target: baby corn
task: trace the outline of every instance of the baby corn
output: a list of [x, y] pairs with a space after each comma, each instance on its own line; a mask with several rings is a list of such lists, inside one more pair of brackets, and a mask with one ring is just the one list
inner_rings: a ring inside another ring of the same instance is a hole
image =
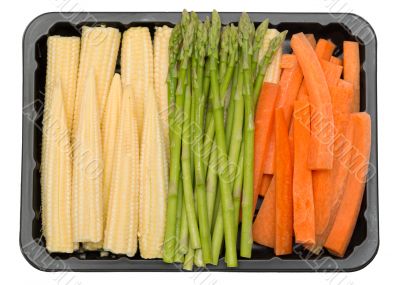
[[160, 115], [165, 148], [167, 157], [169, 158], [169, 135], [168, 112], [168, 88], [167, 83], [169, 60], [169, 40], [173, 29], [166, 26], [162, 27], [156, 27], [154, 38], [154, 88], [157, 102], [158, 110]]
[[139, 236], [140, 255], [144, 258], [161, 258], [165, 227], [168, 189], [168, 167], [161, 123], [157, 109], [157, 103], [151, 87], [149, 92], [146, 97], [143, 132], [142, 136], [140, 172]]
[[133, 93], [132, 107], [136, 119], [139, 137], [139, 143], [143, 127], [144, 104], [146, 95], [153, 86], [153, 54], [152, 43], [149, 29], [145, 27], [131, 27], [123, 35], [121, 54], [121, 78], [123, 86], [130, 85]]
[[58, 77], [60, 80], [62, 93], [63, 97], [66, 116], [68, 130], [71, 131], [72, 126], [76, 89], [79, 60], [80, 38], [76, 37], [72, 37], [50, 36], [47, 41], [47, 59], [46, 82], [46, 99], [51, 92], [50, 92], [54, 87], [55, 82]]
[[97, 110], [96, 87], [94, 70], [90, 69], [84, 86], [84, 90], [82, 96], [82, 102], [79, 119], [77, 126], [73, 155], [73, 184], [72, 191], [73, 241], [76, 242], [98, 242], [102, 240], [103, 236], [103, 212], [102, 189], [103, 168], [100, 125], [99, 115]]
[[133, 96], [131, 86], [128, 85], [123, 88], [122, 102], [118, 126], [118, 132], [114, 152], [114, 165], [109, 199], [109, 203], [104, 241], [104, 249], [117, 254], [125, 254], [129, 256], [134, 256], [137, 250], [138, 211], [139, 205], [138, 201], [139, 195], [139, 150], [138, 135], [135, 118], [133, 113], [131, 100]]
[[72, 129], [73, 139], [76, 135], [76, 131], [79, 120], [82, 99], [85, 86], [89, 71], [92, 67], [94, 69], [95, 77], [99, 120], [102, 119], [108, 93], [115, 70], [116, 63], [120, 42], [121, 33], [117, 29], [109, 27], [87, 27], [85, 25], [82, 29], [82, 35], [80, 59], [75, 104], [74, 116]]
[[64, 252], [71, 253], [74, 249], [72, 238], [71, 217], [71, 181], [72, 173], [71, 148], [63, 97], [61, 85], [61, 81], [59, 79], [54, 82], [53, 87], [46, 90], [46, 100], [43, 123], [43, 135], [41, 171], [42, 199], [42, 215], [43, 233], [46, 240], [46, 247], [49, 252]]

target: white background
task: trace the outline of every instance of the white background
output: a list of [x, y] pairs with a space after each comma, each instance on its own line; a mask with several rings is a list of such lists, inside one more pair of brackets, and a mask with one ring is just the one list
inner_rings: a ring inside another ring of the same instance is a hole
[[[0, 283], [4, 284], [6, 280], [13, 283], [62, 285], [67, 284], [115, 284], [125, 282], [140, 284], [148, 282], [179, 284], [198, 284], [205, 285], [212, 281], [222, 284], [226, 282], [233, 284], [295, 284], [374, 284], [387, 280], [396, 283], [400, 280], [398, 276], [399, 260], [399, 203], [400, 199], [398, 178], [400, 170], [397, 163], [399, 159], [399, 111], [400, 95], [398, 85], [400, 80], [399, 39], [399, 22], [398, 9], [392, 4], [398, 1], [304, 0], [300, 1], [276, 0], [208, 1], [202, 0], [176, 1], [172, 0], [118, 1], [41, 0], [19, 2], [15, 0], [4, 2], [0, 19], [2, 28], [1, 47], [0, 123], [2, 136], [0, 143], [0, 183], [2, 199], [0, 206], [0, 242]], [[19, 228], [21, 143], [22, 73], [22, 38], [25, 28], [34, 17], [45, 12], [57, 11], [180, 11], [184, 8], [199, 11], [209, 11], [214, 8], [220, 11], [235, 11], [324, 12], [353, 12], [362, 16], [373, 26], [378, 38], [379, 165], [380, 233], [380, 249], [374, 261], [364, 269], [355, 273], [343, 273], [335, 277], [330, 274], [300, 273], [245, 274], [237, 273], [216, 273], [209, 276], [205, 274], [200, 276], [190, 273], [69, 273], [65, 276], [57, 273], [48, 273], [40, 272], [30, 266], [21, 255], [18, 242]]]

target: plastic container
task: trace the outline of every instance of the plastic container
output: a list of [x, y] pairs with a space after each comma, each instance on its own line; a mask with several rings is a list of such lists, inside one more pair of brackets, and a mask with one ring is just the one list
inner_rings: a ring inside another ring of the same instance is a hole
[[[163, 13], [152, 12], [148, 13], [123, 12], [119, 13], [49, 13], [41, 15], [32, 21], [26, 29], [23, 40], [23, 125], [20, 236], [20, 245], [22, 253], [28, 262], [37, 269], [47, 271], [181, 271], [179, 264], [166, 264], [159, 260], [142, 260], [138, 254], [132, 258], [110, 254], [102, 257], [99, 252], [64, 254], [50, 254], [46, 251], [41, 233], [41, 210], [40, 174], [42, 113], [43, 109], [47, 47], [46, 40], [48, 35], [61, 35], [65, 36], [80, 35], [80, 28], [84, 25], [104, 25], [116, 27], [123, 31], [131, 26], [148, 26], [153, 33], [153, 27], [166, 24], [172, 26], [180, 20], [181, 12]], [[288, 29], [287, 40], [296, 32], [312, 33], [318, 38], [330, 38], [338, 47], [333, 54], [340, 55], [343, 40], [356, 40], [360, 42], [361, 68], [361, 110], [366, 110], [372, 117], [372, 126], [371, 169], [355, 231], [344, 258], [337, 258], [325, 253], [319, 256], [308, 256], [306, 252], [297, 247], [292, 255], [275, 257], [271, 249], [254, 244], [251, 259], [239, 259], [239, 266], [235, 268], [226, 268], [225, 263], [221, 261], [218, 266], [210, 266], [202, 270], [221, 271], [286, 272], [291, 271], [355, 271], [363, 268], [373, 259], [377, 252], [379, 243], [378, 217], [377, 130], [377, 45], [375, 33], [370, 25], [365, 20], [354, 14], [302, 13], [258, 13], [249, 13], [252, 20], [257, 23], [268, 17], [270, 21], [270, 26], [281, 30]], [[222, 23], [238, 22], [241, 13], [220, 13]], [[285, 50], [289, 51], [289, 40], [285, 41]], [[210, 13], [199, 13], [201, 19]]]

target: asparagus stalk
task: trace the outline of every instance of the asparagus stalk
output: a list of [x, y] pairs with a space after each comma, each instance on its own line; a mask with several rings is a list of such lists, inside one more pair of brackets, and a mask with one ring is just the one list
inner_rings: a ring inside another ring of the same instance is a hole
[[[169, 123], [170, 127], [173, 123], [175, 104], [175, 94], [178, 76], [178, 71], [177, 66], [178, 58], [182, 40], [181, 25], [179, 22], [173, 29], [171, 35], [169, 43], [169, 66], [167, 82], [168, 88], [168, 107], [169, 105], [168, 116]], [[169, 134], [171, 141], [172, 135], [171, 128]]]
[[259, 56], [259, 52], [261, 47], [263, 43], [264, 37], [268, 29], [269, 20], [265, 19], [257, 28], [255, 34], [253, 42], [253, 53], [251, 65], [251, 73], [254, 79], [257, 72], [257, 67]]
[[208, 219], [210, 227], [210, 230], [212, 224], [215, 201], [217, 190], [218, 175], [217, 168], [217, 154], [216, 143], [214, 142], [212, 147], [209, 165], [209, 169], [207, 173], [206, 187], [207, 197], [207, 203]]
[[222, 28], [220, 43], [219, 56], [219, 71], [218, 71], [220, 83], [222, 83], [227, 66], [229, 48], [230, 36], [230, 31], [229, 26], [226, 26]]
[[213, 115], [215, 123], [215, 132], [218, 156], [218, 172], [220, 181], [221, 195], [221, 201], [223, 216], [225, 242], [226, 244], [226, 261], [228, 267], [232, 267], [237, 266], [236, 243], [236, 234], [234, 231], [233, 210], [233, 201], [230, 187], [228, 169], [228, 163], [224, 125], [224, 109], [221, 103], [220, 91], [218, 79], [218, 48], [221, 25], [220, 19], [218, 13], [214, 10], [212, 14], [212, 23], [209, 35], [209, 45], [208, 54], [210, 58], [211, 93], [213, 109]]
[[285, 39], [287, 32], [288, 31], [284, 31], [272, 39], [266, 52], [264, 56], [259, 64], [258, 70], [254, 85], [253, 96], [255, 104], [256, 106], [261, 89], [264, 78], [266, 71], [272, 60], [275, 53], [281, 45], [282, 43]]
[[203, 76], [204, 70], [207, 39], [207, 31], [206, 27], [203, 23], [199, 22], [197, 27], [196, 40], [194, 55], [197, 65], [193, 70], [193, 96], [195, 104], [194, 105], [194, 123], [192, 124], [194, 128], [193, 145], [195, 172], [195, 189], [198, 213], [201, 244], [203, 259], [205, 263], [211, 262], [211, 237], [208, 219], [207, 199], [206, 194], [204, 167], [202, 159], [202, 144], [203, 132], [204, 110], [204, 105], [205, 103], [203, 89]]
[[242, 202], [242, 227], [241, 232], [240, 255], [243, 257], [251, 258], [251, 253], [253, 240], [252, 237], [252, 223], [253, 213], [252, 209], [253, 205], [253, 184], [254, 140], [254, 104], [251, 91], [251, 66], [252, 44], [252, 33], [251, 35], [252, 26], [250, 19], [247, 13], [243, 13], [240, 19], [239, 26], [239, 43], [241, 47], [242, 60], [241, 65], [243, 69], [243, 94], [245, 109], [244, 136], [244, 174]]
[[[180, 237], [182, 219], [183, 205], [183, 190], [182, 179], [179, 179], [178, 189], [177, 200], [177, 204], [176, 225], [176, 235], [175, 235], [177, 238]], [[174, 262], [177, 263], [183, 262], [183, 258], [184, 256], [180, 251], [180, 244], [178, 241], [175, 246], [174, 255]]]
[[169, 186], [167, 212], [167, 218], [164, 242], [164, 247], [163, 260], [167, 263], [172, 263], [174, 259], [174, 254], [176, 239], [176, 222], [177, 200], [177, 196], [180, 172], [180, 168], [182, 140], [183, 113], [184, 97], [187, 73], [190, 57], [192, 53], [193, 29], [193, 25], [190, 25], [190, 18], [188, 13], [185, 10], [182, 15], [181, 27], [182, 29], [183, 43], [180, 51], [179, 62], [180, 60], [176, 92], [175, 93], [175, 107], [173, 123], [170, 127], [171, 134], [171, 154], [170, 161]]
[[241, 196], [243, 181], [244, 156], [244, 145], [243, 140], [241, 144], [239, 158], [234, 182], [233, 187], [233, 191], [234, 211], [234, 215], [236, 231], [237, 231], [238, 226], [239, 222], [239, 216], [240, 208]]
[[191, 76], [190, 71], [187, 75], [188, 85], [187, 83], [185, 98], [183, 116], [182, 143], [182, 155], [181, 160], [182, 166], [184, 199], [186, 212], [186, 216], [188, 221], [189, 234], [191, 246], [194, 249], [201, 248], [200, 239], [197, 219], [196, 215], [192, 182], [193, 182], [192, 176], [191, 161], [191, 107], [192, 103], [191, 80]]
[[184, 270], [191, 271], [193, 270], [194, 254], [194, 250], [189, 244], [189, 248], [187, 254], [185, 256], [184, 260], [183, 267], [182, 267]]

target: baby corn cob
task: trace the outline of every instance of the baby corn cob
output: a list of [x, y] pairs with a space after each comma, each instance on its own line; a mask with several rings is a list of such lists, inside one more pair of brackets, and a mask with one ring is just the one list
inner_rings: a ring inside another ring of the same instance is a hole
[[118, 125], [118, 121], [120, 112], [121, 105], [122, 91], [121, 80], [120, 75], [116, 73], [112, 81], [102, 122], [101, 129], [102, 133], [103, 153], [104, 166], [103, 177], [103, 199], [104, 219], [105, 223], [107, 219], [107, 212], [108, 208], [109, 196], [111, 186], [114, 156]]
[[[268, 82], [277, 84], [279, 81], [281, 72], [280, 63], [282, 55], [282, 47], [279, 47], [273, 57], [272, 60], [271, 64], [267, 67], [267, 69], [266, 73], [264, 77], [264, 82]], [[272, 39], [278, 35], [279, 35], [279, 31], [275, 29], [268, 29], [264, 37], [263, 43], [259, 54], [259, 62], [260, 62], [268, 49], [270, 43]]]
[[77, 125], [73, 156], [73, 182], [72, 193], [73, 239], [74, 242], [98, 242], [102, 240], [103, 236], [103, 212], [102, 189], [102, 174], [103, 168], [100, 123], [97, 107], [95, 77], [94, 70], [90, 68], [84, 87], [80, 112], [79, 121]]
[[[103, 162], [104, 160], [103, 174], [103, 227], [105, 227], [107, 219], [107, 214], [113, 167], [113, 158], [115, 146], [115, 141], [117, 134], [118, 121], [121, 103], [122, 89], [120, 75], [116, 73], [113, 78], [110, 89], [101, 125], [101, 129], [103, 152]], [[95, 243], [84, 243], [83, 246], [86, 250], [96, 250], [101, 249], [103, 245], [103, 241]]]
[[149, 92], [146, 97], [141, 151], [140, 160], [140, 182], [139, 227], [139, 239], [140, 253], [143, 258], [161, 258], [165, 227], [168, 189], [168, 166], [161, 123], [157, 109], [157, 103], [151, 87]]
[[117, 29], [109, 27], [88, 27], [84, 26], [82, 29], [82, 37], [78, 77], [76, 94], [72, 136], [73, 140], [76, 135], [76, 130], [78, 126], [80, 112], [85, 83], [87, 79], [90, 68], [94, 68], [97, 97], [98, 111], [98, 117], [101, 122], [104, 110], [108, 93], [115, 70], [116, 63], [120, 42], [121, 33]]
[[72, 37], [50, 36], [47, 41], [47, 59], [46, 82], [46, 99], [49, 97], [54, 86], [56, 79], [59, 78], [61, 86], [66, 116], [68, 130], [71, 131], [73, 117], [78, 70], [79, 60], [80, 38], [76, 37]]
[[169, 135], [168, 112], [168, 90], [167, 81], [169, 61], [169, 42], [172, 31], [172, 29], [166, 26], [161, 27], [156, 27], [154, 38], [154, 89], [161, 120], [164, 139], [164, 143], [166, 151], [167, 158], [169, 158]]
[[133, 92], [132, 108], [136, 119], [139, 137], [139, 143], [142, 132], [145, 96], [153, 86], [153, 56], [152, 43], [150, 33], [148, 27], [133, 27], [125, 31], [123, 35], [121, 54], [121, 78], [123, 86], [130, 85]]
[[103, 248], [117, 254], [125, 254], [129, 256], [134, 256], [137, 250], [138, 210], [139, 206], [138, 202], [139, 192], [139, 152], [138, 135], [136, 125], [136, 120], [134, 116], [131, 101], [133, 96], [131, 86], [125, 86], [123, 89], [121, 112], [118, 125], [118, 131], [114, 153], [114, 166], [110, 193], [106, 227]]
[[67, 117], [65, 111], [60, 78], [53, 83], [53, 87], [46, 90], [46, 101], [44, 113], [43, 128], [43, 142], [41, 170], [42, 200], [42, 215], [43, 233], [46, 240], [46, 247], [49, 252], [64, 252], [71, 253], [74, 249], [72, 238], [71, 219], [71, 189], [72, 167], [70, 138], [67, 123]]

